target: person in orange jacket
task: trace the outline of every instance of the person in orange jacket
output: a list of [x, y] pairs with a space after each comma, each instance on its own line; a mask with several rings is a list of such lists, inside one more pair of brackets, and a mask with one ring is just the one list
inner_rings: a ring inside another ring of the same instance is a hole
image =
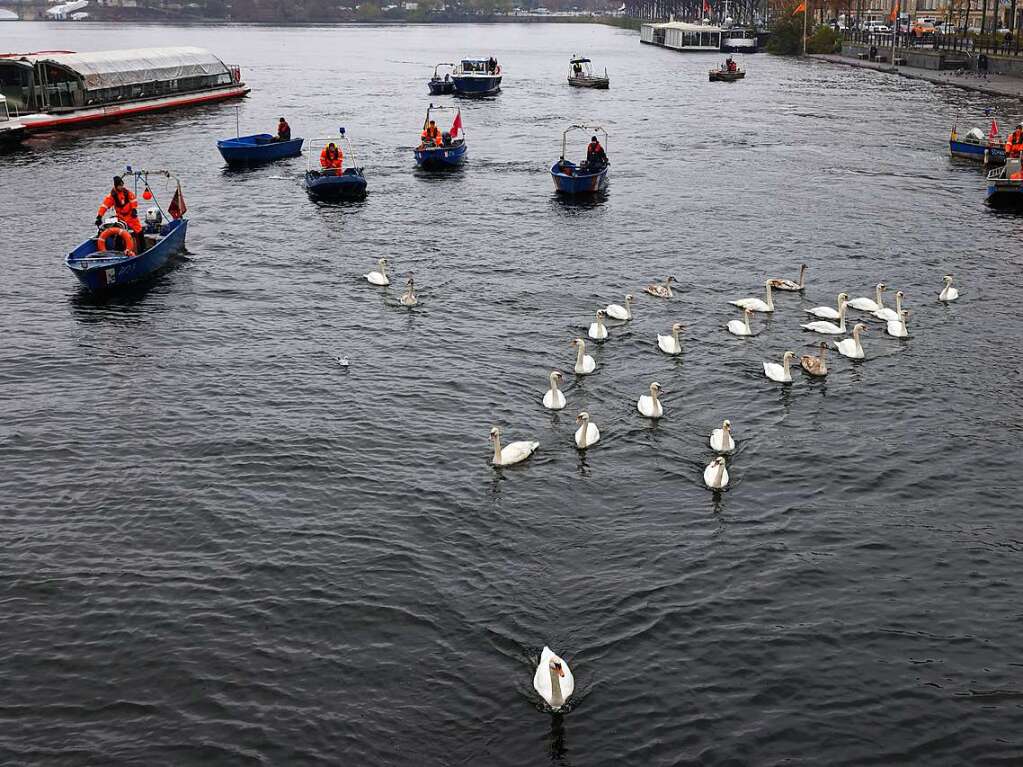
[[442, 136], [434, 120], [430, 120], [427, 127], [423, 131], [421, 135], [422, 145], [425, 146], [431, 143], [437, 146], [442, 145]]
[[1019, 158], [1023, 149], [1023, 123], [1019, 123], [1013, 132], [1007, 139], [1005, 145], [1006, 156], [1010, 158]]
[[136, 252], [141, 253], [144, 249], [144, 243], [141, 223], [138, 217], [137, 202], [136, 195], [125, 187], [122, 177], [116, 175], [113, 179], [113, 186], [110, 192], [103, 200], [99, 207], [95, 222], [96, 227], [101, 227], [104, 215], [110, 208], [114, 209], [118, 220], [126, 225], [133, 233], [137, 244]]
[[322, 169], [329, 170], [341, 171], [343, 163], [343, 152], [334, 142], [330, 142], [322, 151], [320, 157], [320, 162]]

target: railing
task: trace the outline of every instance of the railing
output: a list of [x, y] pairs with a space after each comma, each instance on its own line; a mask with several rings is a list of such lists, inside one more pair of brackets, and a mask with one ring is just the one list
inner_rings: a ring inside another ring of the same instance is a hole
[[[947, 34], [941, 33], [917, 35], [903, 31], [896, 33], [896, 48], [930, 49], [937, 51], [959, 51], [970, 55], [983, 54], [1009, 56], [1021, 56], [1021, 40], [1023, 34], [978, 34], [963, 30], [958, 30]], [[893, 33], [882, 33], [852, 30], [845, 30], [842, 35], [846, 41], [859, 43], [869, 46], [876, 46], [880, 51], [891, 50]]]

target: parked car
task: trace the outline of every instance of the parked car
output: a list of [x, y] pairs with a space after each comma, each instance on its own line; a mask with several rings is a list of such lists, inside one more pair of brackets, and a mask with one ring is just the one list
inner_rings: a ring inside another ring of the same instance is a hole
[[919, 21], [911, 28], [911, 34], [913, 38], [919, 40], [924, 39], [933, 38], [936, 32], [934, 24], [930, 22]]
[[869, 21], [864, 24], [863, 31], [869, 33], [882, 34], [892, 32], [889, 26], [883, 22], [879, 21]]

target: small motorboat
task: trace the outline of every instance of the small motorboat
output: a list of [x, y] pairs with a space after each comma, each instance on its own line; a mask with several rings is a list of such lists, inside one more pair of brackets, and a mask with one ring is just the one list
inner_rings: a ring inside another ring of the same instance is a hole
[[[348, 161], [352, 163], [349, 167], [343, 169], [325, 168], [311, 165], [319, 162], [313, 153], [308, 154], [309, 164], [304, 177], [306, 189], [310, 196], [318, 199], [333, 200], [359, 199], [366, 195], [367, 183], [363, 169], [355, 163], [354, 150], [343, 126], [338, 132], [346, 145]], [[329, 142], [334, 139], [326, 138], [322, 139], [311, 139], [311, 143], [317, 144]]]
[[459, 96], [470, 97], [490, 96], [500, 92], [502, 80], [502, 71], [495, 57], [487, 59], [464, 59], [453, 71], [451, 76], [454, 83], [454, 94]]
[[573, 57], [570, 61], [570, 67], [568, 79], [569, 86], [596, 89], [609, 89], [609, 78], [605, 69], [603, 76], [593, 74], [590, 59], [582, 57]]
[[428, 108], [424, 122], [424, 130], [431, 120], [434, 113], [454, 110], [455, 114], [450, 129], [441, 133], [441, 144], [427, 144], [424, 139], [415, 149], [414, 153], [417, 166], [425, 170], [439, 170], [456, 167], [462, 164], [466, 158], [467, 148], [462, 122], [460, 110], [454, 107], [436, 106], [431, 103]]
[[[179, 180], [167, 171], [134, 171], [130, 168], [121, 176], [127, 181], [130, 177], [134, 177], [134, 190], [137, 195], [140, 185], [152, 200], [154, 206], [146, 211], [143, 230], [144, 251], [135, 253], [135, 238], [127, 225], [113, 217], [104, 221], [97, 235], [85, 241], [65, 257], [65, 264], [87, 290], [97, 293], [105, 293], [150, 279], [166, 267], [171, 257], [184, 249], [187, 225], [184, 214], [187, 210]], [[164, 177], [176, 183], [176, 189], [166, 215], [153, 194], [150, 184], [150, 177]]]
[[[431, 95], [448, 95], [454, 92], [454, 82], [451, 78], [451, 74], [450, 70], [456, 66], [452, 63], [440, 63], [435, 66], [433, 75], [428, 82], [429, 91]], [[440, 66], [449, 69], [441, 78], [439, 70]]]
[[959, 136], [955, 123], [949, 137], [949, 150], [950, 156], [978, 161], [988, 164], [1004, 164], [1006, 157], [1004, 143], [998, 140], [997, 126], [993, 122], [991, 133], [986, 137], [981, 129], [977, 127], [971, 128], [965, 135]]
[[561, 158], [551, 166], [551, 174], [557, 192], [568, 195], [579, 195], [592, 194], [604, 191], [608, 185], [609, 161], [592, 162], [587, 159], [578, 164], [565, 159], [568, 134], [575, 131], [589, 132], [594, 135], [603, 134], [604, 144], [607, 144], [607, 133], [601, 126], [572, 125], [563, 132]]
[[986, 201], [989, 206], [1000, 209], [1023, 210], [1023, 170], [1020, 158], [1016, 157], [1011, 157], [1006, 159], [1005, 165], [989, 172], [987, 178], [987, 188]]
[[303, 143], [303, 138], [296, 138], [286, 141], [280, 141], [270, 134], [256, 134], [217, 141], [217, 147], [225, 161], [230, 165], [234, 166], [255, 165], [276, 160], [300, 156]]
[[709, 81], [712, 82], [720, 81], [725, 82], [733, 82], [745, 78], [745, 71], [738, 66], [730, 56], [721, 65], [719, 68], [709, 70]]

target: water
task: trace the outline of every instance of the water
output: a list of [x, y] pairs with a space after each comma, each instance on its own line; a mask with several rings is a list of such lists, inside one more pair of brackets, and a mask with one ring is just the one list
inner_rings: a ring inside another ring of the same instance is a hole
[[[2, 471], [0, 762], [15, 764], [560, 764], [1010, 764], [1023, 751], [1020, 668], [1020, 381], [1021, 219], [986, 210], [980, 169], [948, 160], [944, 142], [956, 112], [968, 128], [989, 103], [1007, 124], [1019, 105], [883, 75], [761, 56], [748, 58], [749, 79], [733, 86], [705, 82], [716, 56], [682, 55], [638, 45], [635, 34], [596, 25], [389, 28], [133, 27], [123, 44], [198, 44], [241, 66], [254, 94], [239, 106], [242, 131], [272, 130], [280, 113], [306, 138], [348, 127], [371, 186], [364, 204], [317, 206], [301, 190], [302, 159], [240, 174], [224, 171], [213, 142], [235, 132], [235, 107], [220, 105], [34, 139], [1, 159], [3, 228]], [[85, 236], [112, 175], [126, 164], [178, 170], [190, 205], [189, 256], [144, 292], [105, 302], [84, 297], [60, 258]], [[897, 342], [871, 321], [863, 364], [835, 358], [828, 380], [771, 384], [760, 363], [812, 348], [800, 308], [832, 303], [839, 290], [866, 296], [879, 279], [906, 292], [913, 339]], [[491, 102], [462, 104], [472, 160], [462, 173], [438, 178], [414, 174], [411, 153], [429, 98], [424, 84], [434, 64], [464, 54], [496, 55], [506, 70], [506, 91]], [[608, 197], [590, 206], [555, 200], [548, 172], [566, 124], [588, 121], [606, 126], [614, 172]], [[639, 297], [634, 319], [595, 351], [597, 374], [573, 381], [571, 342], [600, 306], [672, 273], [684, 286], [672, 302]], [[732, 298], [760, 295], [766, 276], [795, 277], [802, 260], [810, 265], [806, 298], [786, 294], [758, 337], [741, 341], [724, 332]], [[5, 24], [5, 49], [107, 48], [125, 31], [108, 26]], [[544, 713], [530, 683], [543, 644], [566, 656], [578, 683], [565, 716]], [[729, 490], [716, 498], [701, 485], [709, 431], [728, 416], [739, 442]], [[491, 425], [542, 444], [527, 464], [499, 471], [488, 465]], [[571, 53], [588, 53], [613, 79], [610, 93], [571, 91], [563, 81]], [[569, 408], [555, 416], [539, 407], [549, 369], [565, 369]], [[588, 409], [604, 438], [583, 456], [573, 448], [574, 415]], [[666, 417], [654, 426], [634, 411], [651, 380], [663, 384]], [[667, 359], [653, 343], [675, 320], [686, 323], [683, 358]], [[360, 279], [382, 254], [392, 260], [395, 284], [379, 291]], [[396, 304], [405, 273], [414, 272], [422, 303], [413, 313]], [[964, 297], [948, 307], [935, 302], [944, 272], [956, 274]]]

